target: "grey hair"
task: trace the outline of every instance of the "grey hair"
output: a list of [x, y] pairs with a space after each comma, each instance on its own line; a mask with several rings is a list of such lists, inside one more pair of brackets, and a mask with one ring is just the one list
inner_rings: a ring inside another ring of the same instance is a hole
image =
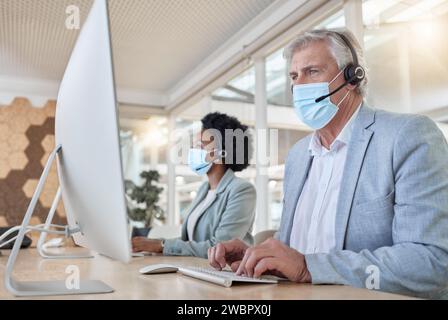
[[350, 50], [342, 38], [338, 34], [342, 34], [348, 39], [355, 50], [358, 58], [359, 65], [363, 67], [366, 73], [363, 81], [359, 85], [356, 91], [364, 97], [367, 95], [368, 71], [362, 48], [351, 31], [347, 29], [317, 29], [315, 30], [307, 31], [301, 34], [292, 41], [284, 50], [284, 57], [287, 61], [289, 67], [292, 61], [293, 55], [298, 51], [308, 46], [309, 44], [320, 41], [328, 41], [330, 49], [340, 70], [343, 70], [348, 64], [353, 63], [353, 58]]

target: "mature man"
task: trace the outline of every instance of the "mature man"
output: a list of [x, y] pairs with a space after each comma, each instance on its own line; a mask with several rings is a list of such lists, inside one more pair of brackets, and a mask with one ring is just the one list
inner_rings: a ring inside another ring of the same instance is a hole
[[285, 49], [285, 56], [289, 62], [291, 79], [293, 83], [294, 106], [300, 119], [314, 129], [314, 133], [297, 142], [290, 151], [286, 161], [283, 211], [280, 229], [276, 236], [257, 246], [249, 247], [240, 240], [231, 240], [209, 249], [209, 262], [218, 270], [229, 264], [236, 273], [257, 277], [265, 273], [277, 274], [298, 282], [311, 282], [315, 284], [343, 284], [423, 297], [438, 298], [447, 293], [448, 281], [448, 146], [442, 134], [433, 122], [424, 116], [392, 113], [371, 108], [363, 101], [366, 91], [367, 77], [361, 48], [349, 31], [314, 30], [301, 35]]

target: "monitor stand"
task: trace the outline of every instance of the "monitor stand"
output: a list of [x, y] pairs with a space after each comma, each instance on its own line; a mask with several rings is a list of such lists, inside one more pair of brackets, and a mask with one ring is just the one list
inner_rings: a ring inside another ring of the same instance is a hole
[[[58, 145], [50, 155], [39, 181], [30, 203], [28, 207], [21, 226], [6, 265], [4, 277], [5, 286], [7, 290], [16, 296], [39, 296], [62, 295], [88, 294], [103, 293], [109, 293], [115, 291], [103, 282], [96, 280], [81, 280], [78, 287], [73, 288], [65, 280], [53, 281], [17, 281], [12, 275], [15, 263], [32, 215], [44, 186], [46, 180], [50, 171], [51, 166], [56, 158], [62, 150], [62, 146]], [[46, 222], [46, 226], [50, 224], [53, 215], [60, 197], [60, 189], [53, 203], [52, 208]], [[69, 236], [80, 231], [79, 228], [70, 229], [67, 225], [66, 229], [68, 237]], [[50, 229], [43, 229], [45, 233], [51, 233]]]
[[[93, 256], [89, 251], [83, 254], [79, 254], [75, 255], [69, 253], [67, 254], [63, 252], [59, 252], [55, 253], [50, 250], [48, 250], [45, 246], [46, 239], [48, 232], [42, 231], [37, 243], [37, 249], [40, 256], [46, 259], [76, 259], [89, 258], [93, 258]], [[49, 230], [52, 221], [57, 207], [61, 198], [61, 190], [59, 186], [51, 207], [44, 226], [44, 230]]]

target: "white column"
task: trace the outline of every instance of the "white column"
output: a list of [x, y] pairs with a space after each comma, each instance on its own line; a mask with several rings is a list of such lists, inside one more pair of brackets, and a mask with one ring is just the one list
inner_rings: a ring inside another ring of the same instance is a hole
[[178, 216], [179, 216], [178, 210], [176, 210], [176, 200], [175, 193], [176, 195], [175, 174], [175, 165], [171, 156], [170, 152], [173, 145], [173, 141], [172, 136], [175, 129], [175, 116], [170, 113], [168, 117], [168, 129], [169, 141], [167, 147], [167, 219], [166, 221], [167, 225], [177, 225], [179, 220]]
[[[266, 157], [264, 153], [268, 149], [266, 144], [263, 151], [259, 146], [261, 142], [258, 138], [263, 136], [262, 132], [267, 130], [267, 103], [266, 80], [266, 75], [265, 58], [257, 58], [255, 61], [255, 122], [256, 136], [254, 140], [256, 144], [255, 148], [256, 152], [256, 184], [257, 196], [256, 211], [255, 232], [259, 232], [268, 229], [270, 225], [268, 178], [268, 164], [265, 163]], [[263, 144], [268, 141], [262, 140]], [[267, 138], [270, 135], [266, 134]]]
[[401, 100], [402, 110], [396, 110], [399, 112], [409, 113], [413, 112], [411, 103], [412, 103], [411, 97], [412, 97], [411, 85], [410, 54], [410, 47], [408, 35], [408, 31], [404, 28], [399, 31], [399, 40], [397, 43], [398, 61], [400, 85]]
[[353, 32], [353, 33], [363, 48], [364, 45], [364, 40], [363, 42], [364, 31], [362, 11], [362, 0], [347, 0], [344, 5], [344, 11], [347, 29]]
[[150, 146], [150, 163], [152, 170], [157, 170], [159, 162], [159, 147], [156, 145], [152, 145], [154, 146]]

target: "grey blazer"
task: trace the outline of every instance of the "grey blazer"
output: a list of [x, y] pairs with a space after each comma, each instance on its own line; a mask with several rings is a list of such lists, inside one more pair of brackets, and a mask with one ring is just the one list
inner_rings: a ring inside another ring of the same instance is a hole
[[[448, 148], [446, 140], [433, 121], [424, 116], [392, 113], [373, 109], [363, 104], [353, 126], [352, 138], [349, 144], [336, 213], [336, 248], [329, 253], [308, 254], [304, 256], [314, 284], [342, 284], [365, 288], [371, 271], [371, 264], [379, 269], [379, 290], [430, 298], [446, 297], [448, 282]], [[286, 163], [284, 190], [285, 194], [281, 226], [276, 238], [289, 245], [296, 205], [309, 170], [312, 159], [308, 151], [310, 135], [297, 143], [290, 151]]]
[[182, 233], [180, 238], [165, 240], [165, 244], [163, 252], [166, 255], [173, 255], [196, 256], [206, 258], [208, 249], [219, 242], [226, 241], [235, 238], [239, 238], [251, 245], [254, 242], [251, 233], [255, 216], [256, 192], [252, 184], [240, 178], [236, 177], [232, 170], [228, 169], [222, 178], [216, 190], [216, 197], [210, 205], [199, 218], [194, 229], [193, 237], [194, 241], [188, 241], [187, 230], [187, 225], [188, 217], [194, 209], [206, 196], [209, 190], [209, 185], [206, 181], [200, 188], [195, 199], [187, 210], [187, 217], [182, 226]]

